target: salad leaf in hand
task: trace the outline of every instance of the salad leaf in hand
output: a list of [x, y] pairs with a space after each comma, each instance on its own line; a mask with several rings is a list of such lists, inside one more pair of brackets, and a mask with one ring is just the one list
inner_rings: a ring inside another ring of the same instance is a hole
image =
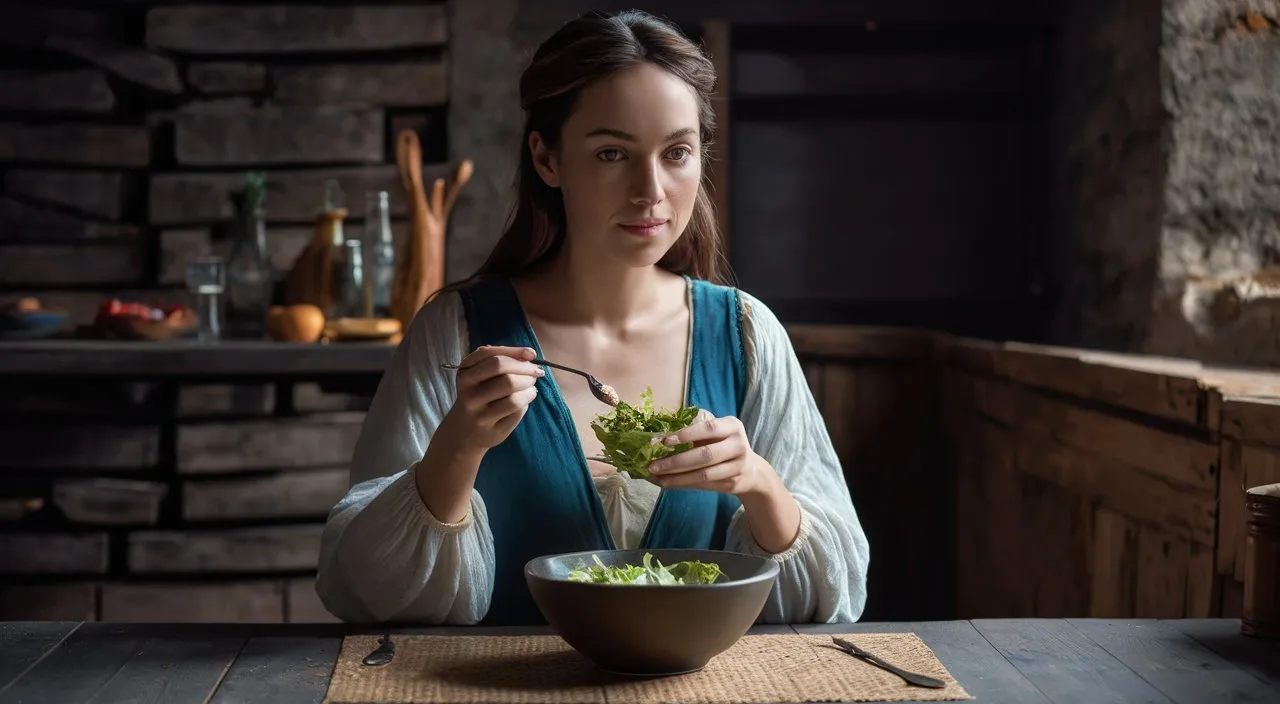
[[682, 561], [666, 567], [646, 552], [643, 559], [643, 565], [606, 566], [597, 555], [592, 555], [596, 566], [584, 566], [571, 571], [568, 577], [569, 581], [624, 585], [693, 585], [712, 584], [725, 575], [716, 564], [697, 561]]
[[693, 448], [692, 442], [671, 446], [664, 445], [661, 440], [665, 435], [685, 428], [695, 420], [700, 410], [694, 406], [686, 406], [675, 411], [654, 409], [652, 387], [641, 394], [641, 404], [638, 408], [621, 401], [608, 413], [599, 415], [590, 425], [603, 445], [603, 459], [618, 470], [635, 478], [649, 479], [648, 465], [652, 461]]

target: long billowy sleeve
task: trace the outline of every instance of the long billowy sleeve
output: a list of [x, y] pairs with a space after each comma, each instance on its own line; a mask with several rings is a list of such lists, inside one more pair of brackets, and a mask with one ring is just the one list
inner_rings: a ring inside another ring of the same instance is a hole
[[327, 610], [346, 622], [417, 622], [429, 624], [475, 624], [488, 612], [495, 574], [493, 541], [482, 498], [473, 490], [468, 516], [461, 523], [443, 524], [429, 512], [417, 491], [414, 468], [421, 461], [432, 436], [457, 394], [453, 374], [440, 372], [440, 362], [461, 360], [465, 330], [457, 294], [441, 296], [421, 310], [409, 327], [377, 389], [356, 444], [350, 468], [350, 490], [329, 514], [322, 538], [316, 590]]
[[742, 509], [729, 524], [726, 549], [774, 558], [780, 565], [779, 577], [759, 620], [766, 623], [851, 622], [859, 619], [865, 606], [869, 545], [851, 500], [839, 460], [785, 328], [768, 308], [746, 293], [741, 294], [746, 312], [743, 334], [748, 348], [749, 368], [748, 384], [741, 418], [753, 450], [767, 460], [799, 503], [801, 516], [799, 536], [790, 548], [779, 554], [768, 553], [756, 543]]

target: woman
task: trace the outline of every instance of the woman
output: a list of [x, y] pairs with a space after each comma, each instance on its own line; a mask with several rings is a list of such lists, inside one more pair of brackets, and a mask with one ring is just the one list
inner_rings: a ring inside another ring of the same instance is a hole
[[[760, 618], [765, 622], [853, 621], [864, 609], [868, 547], [828, 436], [784, 328], [765, 306], [747, 294], [726, 286], [719, 236], [704, 180], [706, 151], [713, 132], [711, 63], [678, 30], [642, 12], [591, 14], [566, 24], [538, 50], [519, 85], [527, 119], [518, 172], [517, 212], [478, 275], [435, 296], [416, 316], [379, 386], [354, 453], [349, 494], [333, 509], [323, 535], [317, 590], [328, 610], [344, 620], [502, 625], [542, 621], [524, 585], [523, 565], [535, 555], [619, 547], [699, 547], [769, 555], [781, 564], [780, 578]], [[634, 405], [649, 387], [656, 407], [697, 406], [710, 414], [671, 439], [697, 447], [651, 464], [657, 486], [588, 460], [602, 449], [589, 423], [607, 410], [580, 376], [549, 373], [530, 363], [535, 355], [594, 373]], [[462, 362], [461, 372], [443, 371], [440, 364]]]

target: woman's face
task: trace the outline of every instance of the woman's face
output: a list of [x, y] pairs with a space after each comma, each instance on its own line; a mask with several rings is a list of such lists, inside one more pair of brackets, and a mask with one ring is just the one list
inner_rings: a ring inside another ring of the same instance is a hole
[[547, 184], [562, 191], [571, 246], [593, 257], [608, 257], [632, 268], [656, 264], [682, 234], [693, 211], [702, 173], [697, 102], [692, 88], [681, 79], [647, 62], [591, 84], [582, 91], [576, 109], [563, 127], [559, 149], [548, 151], [539, 134], [531, 134], [530, 145], [539, 174]]

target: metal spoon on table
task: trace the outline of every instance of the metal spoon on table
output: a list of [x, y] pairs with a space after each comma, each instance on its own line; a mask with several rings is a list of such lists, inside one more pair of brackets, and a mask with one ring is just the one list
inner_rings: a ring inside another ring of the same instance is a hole
[[367, 666], [379, 666], [387, 664], [394, 658], [395, 650], [395, 646], [391, 639], [391, 634], [388, 632], [378, 640], [379, 646], [367, 655], [361, 662]]
[[[589, 373], [539, 358], [531, 361], [535, 365], [551, 367], [582, 376], [586, 379], [592, 395], [602, 402], [612, 407], [618, 404], [619, 398], [616, 392], [611, 386], [602, 383]], [[459, 370], [464, 369], [459, 364], [449, 363], [444, 363], [440, 365], [442, 369]]]

